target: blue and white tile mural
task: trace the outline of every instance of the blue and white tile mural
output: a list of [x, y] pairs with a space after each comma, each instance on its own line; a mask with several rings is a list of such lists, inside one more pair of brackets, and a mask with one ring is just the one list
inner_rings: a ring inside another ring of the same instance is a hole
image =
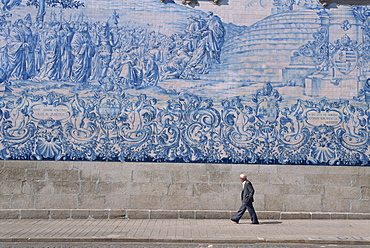
[[[245, 24], [226, 22], [216, 13], [187, 6], [175, 1], [141, 0], [110, 1], [106, 0], [2, 0], [0, 4], [0, 158], [16, 160], [82, 160], [235, 163], [317, 164], [328, 165], [370, 165], [370, 110], [370, 7], [362, 6], [324, 9], [317, 0], [275, 0], [254, 2], [269, 13], [263, 18], [255, 18], [253, 22]], [[246, 8], [255, 8], [252, 1], [244, 3]], [[246, 16], [249, 21], [254, 17]]]

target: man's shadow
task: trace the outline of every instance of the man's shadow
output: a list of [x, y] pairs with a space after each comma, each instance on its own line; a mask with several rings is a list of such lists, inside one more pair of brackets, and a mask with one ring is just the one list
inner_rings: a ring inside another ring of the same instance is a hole
[[[260, 220], [259, 225], [269, 225], [282, 224], [282, 222], [280, 221], [265, 221], [261, 222]], [[245, 222], [246, 223], [238, 223], [240, 224], [244, 224], [253, 225], [253, 224]]]
[[277, 224], [282, 224], [282, 222], [280, 221], [267, 221], [266, 222], [262, 222], [258, 223], [263, 225], [264, 224], [272, 225]]

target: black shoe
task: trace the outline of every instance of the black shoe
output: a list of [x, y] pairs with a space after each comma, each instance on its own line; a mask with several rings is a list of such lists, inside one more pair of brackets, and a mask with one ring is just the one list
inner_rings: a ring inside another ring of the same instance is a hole
[[259, 224], [259, 222], [253, 222], [250, 224]]
[[231, 221], [235, 222], [237, 225], [239, 222], [240, 221], [233, 218], [231, 218]]

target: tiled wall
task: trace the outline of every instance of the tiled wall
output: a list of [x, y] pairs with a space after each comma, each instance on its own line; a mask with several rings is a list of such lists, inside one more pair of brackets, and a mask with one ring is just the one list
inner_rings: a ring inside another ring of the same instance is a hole
[[[140, 1], [75, 1], [73, 5], [43, 6], [44, 1], [24, 1], [2, 4], [0, 35], [0, 98], [0, 158], [6, 160], [117, 161], [233, 163], [349, 165], [369, 165], [369, 98], [370, 94], [369, 13], [367, 6], [323, 8], [318, 1], [221, 1], [217, 6], [206, 0], [190, 6], [177, 1], [144, 0]], [[35, 9], [36, 2], [41, 6]]]

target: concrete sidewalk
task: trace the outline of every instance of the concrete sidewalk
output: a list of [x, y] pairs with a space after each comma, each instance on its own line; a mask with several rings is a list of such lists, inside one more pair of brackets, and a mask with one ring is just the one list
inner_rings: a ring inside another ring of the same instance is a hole
[[0, 242], [160, 242], [205, 243], [291, 243], [360, 245], [370, 245], [370, 220], [261, 220], [259, 225], [251, 225], [247, 219], [242, 219], [238, 225], [229, 220], [211, 219], [161, 219], [151, 220], [145, 219], [85, 220], [24, 220], [10, 219], [8, 220], [0, 220]]

